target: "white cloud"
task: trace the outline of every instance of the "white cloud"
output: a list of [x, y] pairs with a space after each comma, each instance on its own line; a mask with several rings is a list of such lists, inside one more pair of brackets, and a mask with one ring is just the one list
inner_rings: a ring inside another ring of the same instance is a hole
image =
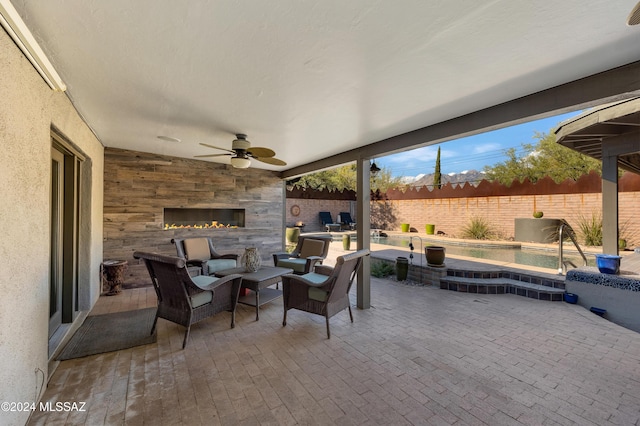
[[493, 142], [489, 142], [487, 143], [481, 144], [473, 146], [473, 148], [472, 152], [475, 154], [480, 154], [490, 152], [494, 152], [503, 149], [503, 146], [498, 143]]
[[435, 162], [437, 154], [437, 146], [428, 146], [412, 150], [403, 152], [386, 157], [387, 161], [392, 164], [398, 164], [407, 165], [407, 163], [415, 164], [418, 163], [422, 163], [431, 161]]

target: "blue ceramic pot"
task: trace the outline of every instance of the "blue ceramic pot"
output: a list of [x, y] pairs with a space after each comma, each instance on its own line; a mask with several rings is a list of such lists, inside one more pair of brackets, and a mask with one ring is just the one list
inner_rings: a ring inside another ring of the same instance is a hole
[[620, 270], [620, 264], [621, 256], [614, 255], [600, 254], [596, 254], [596, 263], [598, 268], [601, 273], [610, 274], [619, 274]]

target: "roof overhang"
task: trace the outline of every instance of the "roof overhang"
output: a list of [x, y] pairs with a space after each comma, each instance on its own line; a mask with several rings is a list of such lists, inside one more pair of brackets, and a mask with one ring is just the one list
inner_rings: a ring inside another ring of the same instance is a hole
[[625, 170], [640, 174], [640, 98], [633, 98], [607, 104], [587, 111], [575, 117], [560, 124], [555, 131], [557, 143], [599, 160], [603, 160], [603, 150], [612, 155], [618, 155], [618, 165]]

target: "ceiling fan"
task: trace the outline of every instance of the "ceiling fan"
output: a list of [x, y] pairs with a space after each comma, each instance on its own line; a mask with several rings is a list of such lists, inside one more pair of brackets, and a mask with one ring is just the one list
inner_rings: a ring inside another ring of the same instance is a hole
[[280, 166], [285, 166], [287, 163], [282, 160], [275, 158], [275, 152], [269, 148], [259, 147], [251, 147], [251, 143], [246, 139], [248, 135], [242, 134], [236, 134], [236, 138], [232, 143], [232, 150], [218, 147], [204, 143], [199, 143], [203, 146], [229, 152], [224, 154], [218, 154], [198, 155], [194, 157], [206, 157], [231, 156], [231, 165], [235, 168], [247, 168], [251, 165], [250, 158], [269, 164]]

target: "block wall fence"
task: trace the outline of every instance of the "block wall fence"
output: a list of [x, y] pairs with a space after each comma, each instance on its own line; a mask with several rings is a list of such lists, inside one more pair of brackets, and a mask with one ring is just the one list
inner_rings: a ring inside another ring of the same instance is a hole
[[[392, 190], [381, 196], [382, 200], [371, 202], [385, 204], [392, 211], [395, 222], [387, 224], [386, 230], [400, 231], [400, 223], [408, 223], [420, 233], [425, 233], [425, 223], [434, 224], [436, 231], [441, 231], [452, 237], [460, 237], [462, 230], [472, 217], [483, 217], [500, 233], [502, 239], [514, 238], [515, 218], [532, 218], [533, 211], [542, 211], [545, 218], [565, 219], [577, 230], [581, 217], [590, 218], [593, 214], [601, 215], [602, 209], [601, 182], [599, 174], [593, 173], [582, 178], [576, 182], [553, 183], [550, 179], [545, 179], [534, 184], [526, 181], [509, 187], [484, 181], [476, 187], [453, 188], [448, 185], [439, 190], [415, 189], [404, 192]], [[318, 211], [330, 211], [334, 218], [341, 211], [348, 211], [351, 205], [349, 200], [330, 199], [335, 193], [320, 191], [287, 191], [287, 212], [286, 222], [288, 226], [298, 220], [306, 221], [305, 232], [321, 230], [318, 217]], [[626, 238], [629, 247], [640, 246], [640, 195], [640, 176], [625, 172], [619, 183], [619, 218], [621, 238]], [[300, 215], [297, 219], [291, 215], [291, 208], [294, 204], [300, 206]], [[342, 192], [339, 197], [346, 197]], [[316, 198], [323, 196], [328, 199]]]

